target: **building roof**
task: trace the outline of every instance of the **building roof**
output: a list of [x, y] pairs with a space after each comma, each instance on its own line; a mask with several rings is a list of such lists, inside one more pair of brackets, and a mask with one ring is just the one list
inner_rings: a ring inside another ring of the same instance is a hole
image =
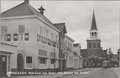
[[74, 43], [74, 45], [72, 46], [76, 47], [80, 45], [79, 43]]
[[91, 29], [89, 30], [97, 30], [96, 20], [95, 19], [95, 14], [93, 10], [93, 15], [92, 20]]
[[72, 46], [76, 47], [80, 46], [81, 48], [81, 44], [79, 43], [74, 43], [74, 45]]
[[[52, 22], [50, 21], [43, 15], [38, 11], [35, 9], [30, 5], [26, 2], [24, 2], [20, 4], [2, 13], [1, 12], [1, 16], [2, 18], [7, 17], [11, 17], [24, 16], [35, 15], [39, 17], [40, 17], [41, 20], [49, 25], [50, 25], [54, 26]], [[55, 27], [54, 27], [54, 28], [58, 29]]]
[[65, 23], [55, 23], [54, 26], [61, 31], [64, 31], [64, 33], [67, 33]]
[[65, 36], [65, 37], [73, 42], [75, 41], [70, 37], [66, 35]]

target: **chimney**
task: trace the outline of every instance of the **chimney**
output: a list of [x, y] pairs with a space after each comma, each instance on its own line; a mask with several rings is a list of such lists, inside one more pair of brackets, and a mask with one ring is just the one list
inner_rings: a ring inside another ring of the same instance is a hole
[[24, 0], [24, 2], [29, 4], [29, 0]]
[[38, 8], [38, 9], [43, 16], [44, 14], [45, 9], [42, 7], [42, 4], [40, 8]]

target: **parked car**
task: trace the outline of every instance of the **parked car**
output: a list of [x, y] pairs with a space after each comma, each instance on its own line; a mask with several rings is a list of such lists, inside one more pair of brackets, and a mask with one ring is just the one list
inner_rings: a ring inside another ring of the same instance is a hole
[[110, 68], [111, 66], [111, 61], [107, 60], [104, 60], [102, 63], [102, 67], [105, 68]]

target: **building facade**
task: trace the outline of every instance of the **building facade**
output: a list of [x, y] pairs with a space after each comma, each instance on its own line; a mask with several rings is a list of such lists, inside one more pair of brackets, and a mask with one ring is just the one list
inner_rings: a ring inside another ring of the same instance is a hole
[[81, 47], [80, 43], [74, 43], [73, 48], [74, 60], [74, 67], [72, 68], [77, 69], [82, 68], [82, 65], [83, 59], [81, 55]]
[[66, 69], [73, 69], [74, 65], [74, 57], [73, 48], [74, 40], [68, 36], [66, 34], [65, 39], [65, 41], [64, 46], [65, 44], [64, 50], [66, 62]]
[[64, 50], [65, 46], [64, 44], [65, 42], [65, 35], [67, 32], [65, 23], [56, 23], [54, 24], [56, 28], [60, 30], [59, 35], [59, 71], [62, 71], [66, 69], [66, 65], [65, 52], [65, 48]]
[[1, 26], [0, 24], [1, 30], [1, 39], [0, 41], [16, 45], [17, 47], [16, 51], [12, 54], [10, 60], [11, 60], [10, 67], [12, 70], [13, 71], [20, 71], [36, 69], [55, 69], [59, 68], [59, 32], [60, 32], [44, 15], [44, 10], [46, 10], [42, 7], [39, 8], [40, 12], [35, 9], [31, 6], [30, 6], [28, 2], [24, 2], [6, 11], [1, 14]]
[[17, 46], [15, 46], [15, 45], [4, 42], [0, 42], [0, 78], [2, 76], [6, 76], [7, 74], [7, 72], [11, 71], [11, 60], [10, 59], [12, 58], [12, 54], [14, 54], [16, 52]]

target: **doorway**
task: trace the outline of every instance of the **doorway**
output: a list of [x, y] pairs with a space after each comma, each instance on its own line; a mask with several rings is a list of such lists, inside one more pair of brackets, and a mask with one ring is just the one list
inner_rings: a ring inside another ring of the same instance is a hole
[[17, 70], [19, 71], [23, 71], [24, 69], [24, 62], [22, 54], [19, 53], [17, 56]]
[[7, 63], [7, 56], [3, 55], [0, 55], [0, 77], [6, 76]]

